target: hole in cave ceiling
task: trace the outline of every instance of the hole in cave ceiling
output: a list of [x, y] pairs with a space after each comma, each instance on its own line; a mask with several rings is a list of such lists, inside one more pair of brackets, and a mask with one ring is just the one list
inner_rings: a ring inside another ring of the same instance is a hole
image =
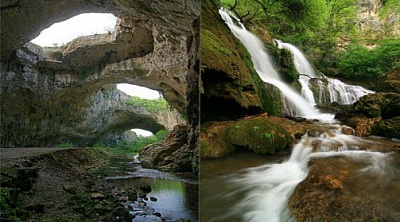
[[140, 129], [134, 128], [136, 129], [131, 129], [131, 131], [135, 132], [138, 136], [145, 137], [153, 136], [155, 135], [151, 132], [146, 130]]
[[112, 33], [114, 31], [116, 23], [118, 19], [117, 17], [110, 13], [83, 13], [62, 22], [56, 23], [50, 26], [49, 28], [42, 30], [39, 36], [31, 41], [33, 43], [43, 47], [57, 47], [67, 43], [76, 38], [82, 36], [98, 34]]
[[145, 99], [158, 99], [163, 98], [160, 92], [155, 90], [153, 90], [145, 87], [129, 84], [123, 83], [121, 84], [117, 84], [117, 89], [124, 92], [129, 95], [132, 96], [136, 96]]

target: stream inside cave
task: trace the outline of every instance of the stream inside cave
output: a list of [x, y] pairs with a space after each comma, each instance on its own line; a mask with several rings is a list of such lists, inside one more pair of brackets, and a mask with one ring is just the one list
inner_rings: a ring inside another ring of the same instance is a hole
[[[234, 22], [228, 12], [222, 9], [218, 12], [234, 34], [243, 44], [251, 55], [255, 69], [263, 81], [277, 86], [290, 103], [291, 115], [305, 117], [311, 119], [318, 119], [326, 129], [313, 136], [305, 135], [294, 145], [290, 156], [284, 156], [266, 157], [253, 154], [237, 154], [217, 160], [205, 160], [201, 162], [201, 182], [200, 213], [201, 221], [253, 221], [257, 222], [272, 221], [297, 221], [288, 208], [290, 199], [297, 186], [309, 176], [312, 169], [309, 165], [312, 159], [316, 161], [315, 167], [323, 169], [329, 175], [311, 175], [316, 177], [320, 176], [328, 184], [325, 192], [317, 198], [323, 199], [340, 189], [341, 206], [353, 206], [352, 201], [356, 200], [360, 205], [358, 211], [369, 211], [367, 203], [374, 203], [373, 209], [382, 214], [380, 218], [399, 219], [399, 202], [394, 197], [400, 196], [400, 181], [398, 177], [400, 170], [400, 159], [398, 153], [384, 151], [393, 141], [383, 138], [368, 137], [362, 138], [351, 135], [347, 135], [342, 132], [342, 126], [335, 121], [332, 114], [323, 114], [313, 107], [315, 100], [305, 98], [281, 81], [279, 75], [274, 69], [261, 41], [251, 33], [239, 22]], [[342, 100], [343, 105], [357, 101], [357, 96], [352, 96], [352, 100]], [[334, 94], [340, 94], [349, 92], [339, 90]], [[309, 86], [307, 81], [302, 87]], [[336, 84], [333, 80], [329, 84]], [[361, 91], [367, 93], [372, 91]]]
[[109, 165], [106, 178], [108, 183], [112, 185], [114, 195], [120, 197], [124, 205], [134, 217], [133, 221], [175, 221], [182, 219], [192, 221], [198, 221], [197, 211], [198, 213], [198, 183], [197, 179], [190, 175], [179, 175], [152, 169], [143, 168], [135, 156], [130, 155], [125, 158], [120, 157], [112, 159], [111, 164]]

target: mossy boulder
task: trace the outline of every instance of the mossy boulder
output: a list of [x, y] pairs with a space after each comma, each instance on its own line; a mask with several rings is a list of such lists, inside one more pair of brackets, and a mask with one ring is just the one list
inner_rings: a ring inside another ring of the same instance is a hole
[[235, 123], [232, 121], [222, 121], [218, 122], [209, 122], [203, 125], [201, 129], [200, 137], [201, 145], [201, 157], [206, 158], [216, 158], [229, 155], [235, 151], [234, 147], [229, 145], [228, 140], [228, 134], [230, 127]]
[[242, 147], [247, 148], [255, 153], [262, 154], [272, 154], [278, 151], [284, 150], [290, 147], [293, 141], [289, 133], [285, 129], [274, 123], [265, 118], [258, 117], [260, 118], [253, 118], [243, 119], [238, 121], [230, 127], [228, 134], [228, 139], [230, 144], [237, 147]]
[[260, 154], [272, 154], [280, 151], [284, 151], [292, 147], [294, 142], [307, 132], [315, 134], [323, 132], [319, 124], [310, 121], [296, 122], [287, 118], [273, 116], [269, 116], [265, 113], [260, 115], [249, 116], [236, 121], [224, 121], [203, 123], [200, 134], [201, 148], [201, 158], [217, 158], [229, 155], [241, 151], [248, 151]]
[[393, 69], [380, 78], [375, 86], [375, 90], [377, 91], [384, 92], [389, 92], [400, 93], [400, 67], [398, 67]]
[[395, 117], [390, 119], [384, 119], [380, 121], [374, 126], [373, 130], [374, 134], [387, 137], [390, 138], [400, 138], [400, 116]]
[[381, 93], [369, 94], [363, 97], [351, 107], [354, 109], [349, 108], [345, 109], [337, 114], [335, 118], [339, 119], [341, 122], [354, 128], [357, 136], [361, 136], [378, 135], [393, 138], [399, 138], [400, 132], [400, 94], [394, 93]]
[[356, 102], [354, 107], [356, 111], [360, 112], [366, 116], [370, 118], [382, 116], [382, 118], [391, 118], [399, 115], [400, 105], [400, 94], [394, 93], [376, 93], [374, 94], [369, 94], [363, 97], [357, 102]]

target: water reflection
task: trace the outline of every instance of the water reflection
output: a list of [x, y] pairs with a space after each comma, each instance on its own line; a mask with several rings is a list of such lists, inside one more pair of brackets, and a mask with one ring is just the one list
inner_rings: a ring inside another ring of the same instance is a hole
[[177, 175], [152, 169], [141, 168], [141, 165], [132, 158], [120, 159], [112, 159], [106, 178], [109, 183], [112, 184], [116, 193], [128, 193], [132, 190], [139, 190], [143, 187], [151, 186], [151, 191], [144, 196], [139, 197], [136, 201], [130, 200], [124, 204], [135, 217], [134, 221], [175, 221], [183, 218], [192, 221], [198, 221], [197, 211], [198, 213], [198, 183], [197, 179], [190, 175]]

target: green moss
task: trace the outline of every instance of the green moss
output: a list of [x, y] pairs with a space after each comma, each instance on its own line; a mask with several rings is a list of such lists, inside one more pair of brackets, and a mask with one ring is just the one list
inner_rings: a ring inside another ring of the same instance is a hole
[[229, 56], [233, 55], [232, 51], [229, 49], [221, 45], [219, 38], [214, 34], [208, 30], [202, 30], [201, 33], [200, 37], [201, 39], [202, 49], [204, 49], [210, 52], [213, 52], [213, 54], [223, 54]]
[[256, 153], [263, 154], [271, 154], [276, 152], [282, 150], [286, 149], [290, 147], [293, 141], [288, 132], [286, 131], [278, 125], [272, 122], [265, 118], [253, 118], [251, 119], [246, 119], [237, 121], [229, 130], [228, 137], [229, 143], [234, 146], [241, 147], [245, 147], [252, 151]]

